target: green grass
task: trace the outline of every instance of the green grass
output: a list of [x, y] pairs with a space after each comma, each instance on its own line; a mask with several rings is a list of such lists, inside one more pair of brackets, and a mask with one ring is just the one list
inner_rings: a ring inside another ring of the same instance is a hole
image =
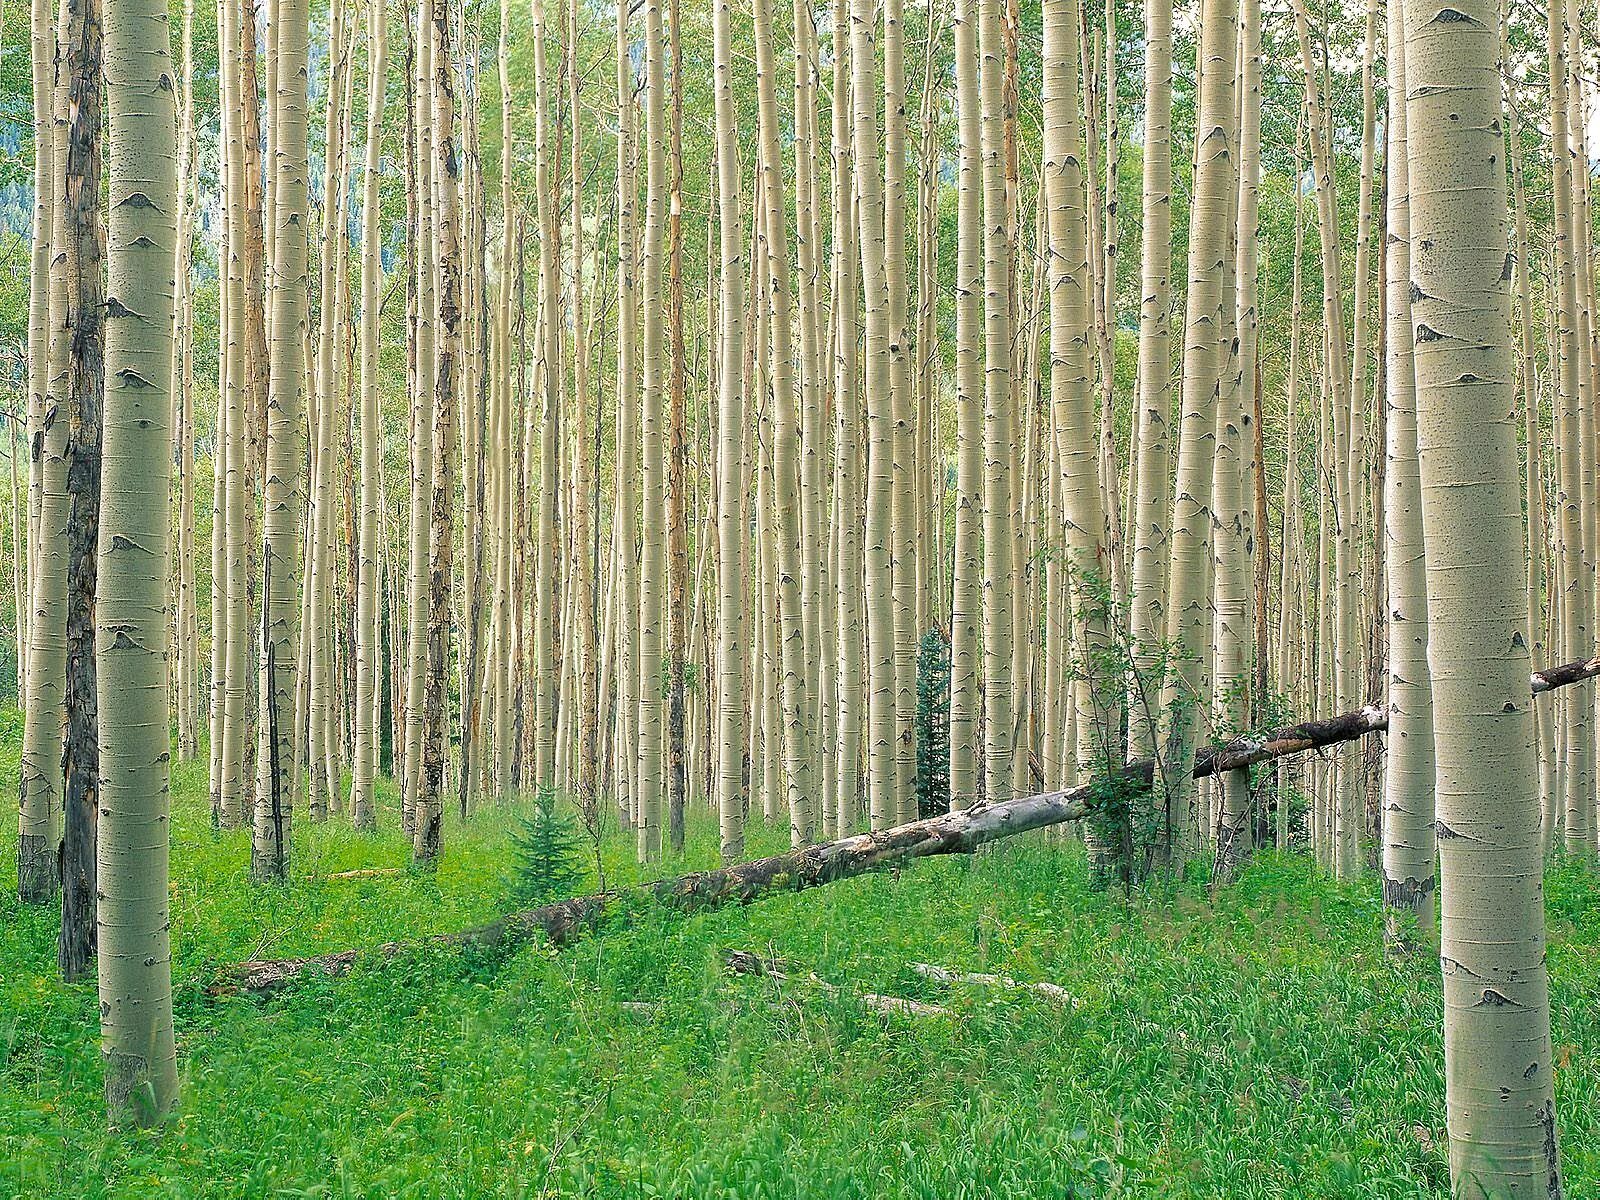
[[[175, 768], [173, 919], [183, 1110], [165, 1131], [112, 1135], [103, 1132], [94, 988], [54, 980], [54, 914], [19, 910], [14, 897], [14, 823], [0, 840], [0, 1195], [148, 1196], [1039, 1197], [1443, 1197], [1446, 1193], [1438, 967], [1385, 961], [1375, 888], [1340, 889], [1297, 859], [1265, 855], [1213, 904], [1196, 890], [1128, 900], [1092, 890], [1077, 846], [1039, 839], [708, 914], [638, 914], [560, 954], [535, 946], [496, 959], [453, 953], [416, 954], [262, 1000], [203, 995], [214, 965], [251, 955], [300, 955], [457, 928], [497, 914], [508, 850], [503, 810], [449, 824], [437, 874], [330, 881], [331, 871], [405, 863], [390, 792], [376, 837], [298, 823], [293, 883], [277, 890], [247, 884], [247, 838], [208, 829], [204, 763]], [[1548, 885], [1559, 1102], [1570, 1197], [1600, 1196], [1600, 887], [1574, 870], [1555, 869]], [[1024, 994], [933, 986], [909, 971], [913, 960], [1057, 982], [1079, 999], [1070, 1009]], [[724, 974], [721, 949], [769, 949], [845, 989], [845, 996]], [[952, 1018], [882, 1018], [850, 1000], [851, 990], [903, 995], [947, 1006]], [[690, 823], [689, 866], [715, 859], [715, 827], [705, 817]], [[0, 717], [0, 773], [15, 780], [18, 721]], [[636, 878], [625, 835], [607, 840], [608, 872]], [[775, 848], [773, 831], [753, 831], [751, 853]]]

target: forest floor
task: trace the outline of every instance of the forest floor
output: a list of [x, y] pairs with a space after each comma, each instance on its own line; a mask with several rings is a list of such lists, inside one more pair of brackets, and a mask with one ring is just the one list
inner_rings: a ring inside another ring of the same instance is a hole
[[[536, 945], [494, 958], [451, 951], [418, 953], [259, 999], [204, 994], [217, 965], [248, 957], [310, 954], [455, 929], [501, 912], [511, 851], [505, 808], [448, 824], [438, 872], [331, 880], [334, 871], [405, 865], [392, 792], [384, 792], [379, 835], [297, 821], [293, 883], [279, 890], [247, 883], [248, 836], [209, 829], [204, 761], [174, 768], [172, 920], [183, 1109], [165, 1131], [110, 1135], [103, 1131], [95, 988], [55, 980], [55, 915], [17, 907], [14, 821], [0, 836], [0, 1196], [831, 1197], [1445, 1197], [1440, 983], [1435, 959], [1395, 965], [1382, 955], [1376, 885], [1340, 889], [1296, 857], [1263, 855], [1213, 901], [1198, 887], [1129, 898], [1092, 889], [1080, 847], [1042, 837], [713, 913], [637, 915], [560, 953]], [[1559, 1112], [1570, 1197], [1600, 1197], [1600, 883], [1558, 866], [1547, 884]], [[1060, 984], [1074, 1000], [924, 980], [912, 962]], [[721, 962], [728, 948], [777, 953], [790, 963], [791, 982], [728, 975]], [[942, 1016], [881, 1015], [858, 1002], [865, 991], [914, 999], [949, 1010]], [[0, 713], [0, 776], [14, 789], [21, 720]], [[613, 832], [604, 845], [612, 882], [638, 877], [627, 836]], [[687, 864], [715, 861], [715, 824], [691, 819]], [[781, 832], [754, 830], [751, 853], [774, 849]]]

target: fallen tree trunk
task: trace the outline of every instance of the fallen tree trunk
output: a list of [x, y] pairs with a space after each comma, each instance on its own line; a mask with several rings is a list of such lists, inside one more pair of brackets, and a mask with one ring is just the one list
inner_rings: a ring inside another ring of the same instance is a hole
[[928, 963], [914, 962], [909, 964], [910, 969], [923, 977], [948, 986], [963, 984], [1007, 990], [1031, 992], [1067, 1006], [1075, 1006], [1077, 1002], [1066, 989], [1049, 982], [1027, 982], [996, 974], [955, 971]]
[[[1089, 814], [1101, 780], [1070, 789], [1015, 798], [726, 867], [570, 899], [510, 915], [485, 925], [416, 942], [395, 943], [304, 958], [241, 962], [222, 969], [207, 989], [213, 995], [237, 991], [269, 991], [305, 975], [342, 975], [366, 954], [386, 958], [421, 946], [508, 947], [542, 935], [558, 948], [571, 944], [612, 909], [642, 903], [686, 912], [751, 901], [769, 893], [802, 890], [869, 873], [881, 867], [936, 856], [972, 853], [985, 844], [1025, 832], [1074, 821]], [[1371, 704], [1339, 716], [1306, 722], [1262, 734], [1247, 735], [1197, 754], [1194, 773], [1197, 778], [1350, 741], [1387, 728], [1386, 713], [1382, 705]], [[1599, 656], [1533, 674], [1534, 694], [1600, 676]], [[1147, 789], [1153, 780], [1153, 759], [1129, 762], [1120, 772], [1121, 785]]]
[[[780, 963], [764, 959], [748, 951], [729, 950], [724, 953], [724, 960], [730, 972], [767, 978], [778, 984], [793, 982], [807, 983], [828, 995], [836, 998], [845, 994], [838, 986], [827, 982], [810, 973], [804, 980], [797, 980], [785, 973]], [[853, 997], [863, 1006], [874, 1011], [890, 1015], [929, 1017], [951, 1016], [950, 1010], [940, 1006], [903, 998], [870, 993], [861, 993]]]

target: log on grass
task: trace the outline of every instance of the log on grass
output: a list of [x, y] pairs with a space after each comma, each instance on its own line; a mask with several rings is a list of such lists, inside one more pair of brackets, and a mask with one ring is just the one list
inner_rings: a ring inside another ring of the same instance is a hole
[[[395, 943], [305, 958], [242, 962], [222, 969], [207, 989], [213, 995], [239, 991], [269, 991], [304, 976], [343, 974], [367, 955], [383, 958], [427, 946], [506, 948], [541, 936], [557, 947], [570, 945], [611, 910], [641, 903], [689, 912], [750, 901], [774, 892], [799, 891], [867, 874], [885, 866], [935, 856], [972, 853], [985, 844], [1022, 833], [1082, 819], [1091, 811], [1105, 781], [1097, 780], [1071, 789], [1015, 798], [722, 868], [574, 898], [508, 916], [477, 927], [416, 942]], [[1198, 753], [1194, 773], [1199, 778], [1350, 741], [1387, 728], [1385, 708], [1370, 704], [1341, 715], [1241, 737]], [[1531, 676], [1534, 694], [1600, 676], [1599, 656], [1547, 669]], [[1137, 789], [1151, 786], [1154, 762], [1148, 757], [1126, 764], [1119, 773], [1119, 785]]]
[[[729, 950], [724, 953], [724, 961], [732, 973], [766, 977], [776, 984], [796, 982], [806, 983], [834, 999], [846, 994], [841, 988], [810, 973], [804, 979], [796, 980], [784, 971], [776, 960], [768, 960], [747, 951]], [[940, 1006], [901, 997], [888, 996], [869, 992], [856, 994], [853, 998], [864, 1007], [883, 1014], [924, 1017], [946, 1017], [951, 1015], [950, 1010]]]
[[908, 964], [911, 970], [927, 979], [949, 986], [962, 984], [1008, 990], [1031, 992], [1063, 1005], [1075, 1006], [1077, 1001], [1066, 989], [1049, 982], [1027, 982], [996, 974], [956, 971], [926, 963], [914, 962]]

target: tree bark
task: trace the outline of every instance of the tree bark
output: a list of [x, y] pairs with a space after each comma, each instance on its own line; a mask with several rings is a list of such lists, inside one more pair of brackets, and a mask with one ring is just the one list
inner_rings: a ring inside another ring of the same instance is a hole
[[955, 267], [956, 496], [954, 519], [954, 562], [950, 628], [950, 788], [952, 809], [968, 808], [979, 799], [979, 768], [977, 757], [982, 699], [981, 648], [984, 433], [982, 246], [983, 231], [978, 49], [976, 0], [957, 0], [954, 21], [955, 84], [958, 121], [957, 252]]
[[[1562, 1190], [1555, 1115], [1538, 794], [1522, 551], [1523, 523], [1516, 443], [1509, 254], [1497, 4], [1467, 0], [1443, 11], [1429, 0], [1406, 0], [1403, 20], [1412, 244], [1411, 282], [1418, 445], [1428, 600], [1428, 657], [1435, 709], [1445, 1076], [1452, 1190], [1465, 1200], [1510, 1197], [1559, 1199]], [[1593, 697], [1573, 695], [1574, 707], [1590, 707]]]
[[[1412, 313], [1407, 114], [1402, 4], [1391, 4], [1388, 16], [1389, 49], [1387, 67], [1392, 94], [1403, 102], [1391, 102], [1387, 123], [1387, 313], [1385, 513], [1389, 732], [1383, 803], [1383, 897], [1388, 919], [1386, 942], [1392, 952], [1403, 953], [1432, 944], [1436, 882], [1435, 775], [1432, 692], [1428, 664], [1427, 600], [1422, 499], [1419, 490]], [[1402, 914], [1412, 913], [1420, 936], [1413, 938], [1406, 928]]]
[[738, 862], [744, 855], [744, 798], [743, 769], [745, 704], [743, 648], [747, 532], [743, 480], [745, 401], [742, 370], [745, 308], [741, 185], [735, 110], [732, 92], [733, 58], [729, 0], [716, 0], [713, 14], [716, 155], [720, 260], [720, 298], [718, 409], [720, 431], [718, 504], [717, 787], [721, 858], [725, 862]]
[[277, 63], [279, 69], [274, 110], [274, 250], [272, 260], [272, 309], [264, 491], [262, 620], [259, 665], [259, 745], [251, 872], [257, 879], [286, 880], [290, 845], [296, 751], [293, 722], [297, 672], [296, 647], [299, 610], [296, 581], [300, 563], [300, 528], [304, 503], [301, 424], [305, 397], [307, 248], [307, 74], [310, 11], [304, 0], [278, 0]]
[[99, 759], [95, 657], [96, 551], [100, 505], [105, 293], [103, 271], [104, 235], [100, 216], [101, 161], [102, 30], [100, 0], [66, 0], [62, 58], [67, 78], [69, 125], [66, 144], [64, 212], [67, 285], [66, 316], [70, 348], [67, 382], [67, 469], [66, 474], [68, 554], [65, 688], [67, 717], [63, 759], [64, 837], [60, 853], [62, 917], [58, 941], [58, 964], [65, 981], [75, 981], [87, 970], [95, 949], [96, 877], [96, 836], [99, 814]]
[[382, 234], [380, 209], [381, 137], [387, 76], [386, 4], [373, 4], [368, 11], [368, 115], [362, 212], [362, 278], [360, 348], [360, 474], [361, 490], [356, 615], [355, 744], [350, 818], [357, 829], [368, 830], [376, 828], [375, 781], [378, 733], [377, 681], [379, 666], [378, 624], [379, 490], [381, 459], [378, 370]]
[[112, 1125], [158, 1123], [175, 1104], [178, 1087], [172, 1016], [168, 862], [170, 739], [166, 698], [165, 607], [170, 522], [173, 302], [172, 269], [177, 241], [176, 107], [165, 0], [114, 0], [105, 11], [104, 56], [108, 103], [109, 199], [102, 488], [110, 499], [99, 523], [95, 640], [102, 782], [97, 870], [100, 1027], [108, 1117]]

